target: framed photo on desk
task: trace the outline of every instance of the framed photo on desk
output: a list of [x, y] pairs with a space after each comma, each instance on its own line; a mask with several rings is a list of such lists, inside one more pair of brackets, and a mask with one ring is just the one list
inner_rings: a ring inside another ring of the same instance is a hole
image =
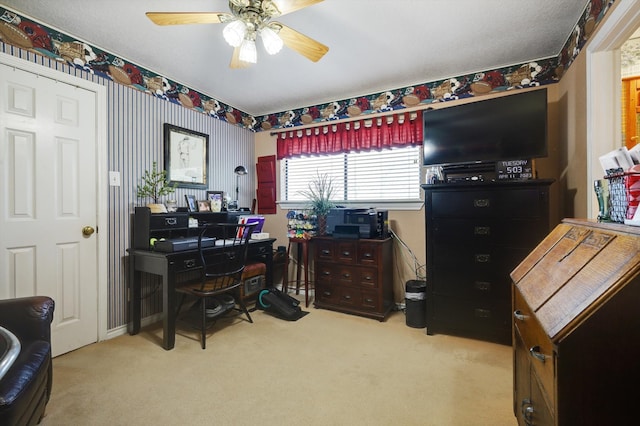
[[223, 201], [224, 191], [207, 191], [207, 197], [210, 203], [212, 213], [213, 212], [221, 212], [223, 209]]
[[209, 135], [193, 131], [166, 123], [164, 125], [164, 136], [165, 168], [168, 180], [171, 184], [175, 184], [179, 187], [188, 188], [207, 189], [208, 153]]
[[194, 195], [187, 195], [189, 194], [185, 195], [185, 199], [187, 206], [188, 211], [191, 212], [197, 212], [198, 208], [196, 199]]

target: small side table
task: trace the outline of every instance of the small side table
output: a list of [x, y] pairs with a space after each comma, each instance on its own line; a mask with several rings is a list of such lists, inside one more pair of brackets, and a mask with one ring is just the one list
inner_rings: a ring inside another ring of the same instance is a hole
[[290, 255], [292, 244], [296, 244], [296, 258], [297, 262], [296, 271], [296, 294], [299, 294], [301, 282], [301, 269], [304, 268], [305, 306], [309, 307], [309, 249], [310, 239], [294, 238], [289, 238], [285, 268], [285, 273], [283, 277], [283, 290], [286, 294], [288, 290], [288, 276]]

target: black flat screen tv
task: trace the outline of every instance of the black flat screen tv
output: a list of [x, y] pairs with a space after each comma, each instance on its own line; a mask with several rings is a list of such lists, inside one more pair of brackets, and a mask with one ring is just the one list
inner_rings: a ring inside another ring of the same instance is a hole
[[424, 130], [423, 165], [454, 166], [481, 163], [493, 163], [503, 160], [529, 159], [547, 156], [547, 88], [488, 99], [451, 107], [423, 111]]

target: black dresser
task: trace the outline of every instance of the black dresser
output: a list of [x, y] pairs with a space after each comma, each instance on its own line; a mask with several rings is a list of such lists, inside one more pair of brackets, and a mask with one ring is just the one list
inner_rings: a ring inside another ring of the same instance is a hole
[[425, 197], [427, 280], [427, 291], [426, 330], [429, 335], [441, 333], [454, 334], [511, 345], [511, 282], [509, 274], [549, 232], [549, 186], [554, 180], [524, 180], [518, 181], [459, 183], [424, 185]]

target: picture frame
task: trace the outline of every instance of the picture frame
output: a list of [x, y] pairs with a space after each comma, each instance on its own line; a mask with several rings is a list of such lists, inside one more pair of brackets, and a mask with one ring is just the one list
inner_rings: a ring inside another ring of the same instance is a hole
[[197, 212], [198, 208], [195, 196], [194, 195], [190, 195], [186, 194], [185, 197], [186, 202], [188, 211], [191, 212]]
[[208, 181], [207, 177], [209, 164], [208, 152], [209, 144], [209, 135], [173, 125], [165, 122], [164, 127], [164, 156], [166, 175], [170, 185], [176, 185], [183, 188], [206, 189]]
[[209, 200], [200, 200], [196, 203], [198, 203], [198, 212], [209, 212], [211, 211], [210, 204]]
[[206, 191], [208, 201], [209, 200], [212, 212], [219, 212], [223, 211], [224, 201], [224, 191]]

